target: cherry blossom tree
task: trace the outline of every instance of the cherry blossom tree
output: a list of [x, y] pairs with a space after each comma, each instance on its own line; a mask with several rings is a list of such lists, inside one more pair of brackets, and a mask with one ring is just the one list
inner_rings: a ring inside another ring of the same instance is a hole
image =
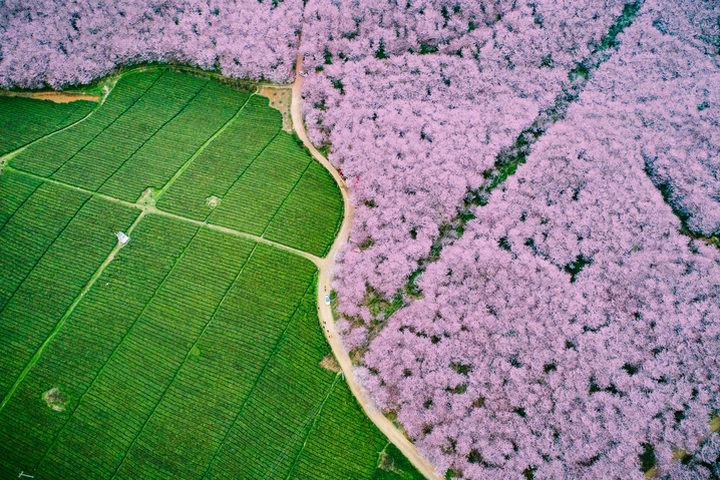
[[146, 62], [176, 62], [198, 66], [205, 69], [219, 69], [224, 75], [286, 82], [291, 81], [303, 4], [300, 0], [263, 1], [245, 0], [238, 2], [227, 0], [192, 1], [188, 0], [123, 0], [116, 2], [42, 0], [30, 2], [7, 0], [0, 3], [0, 86], [39, 87], [46, 84], [56, 88], [67, 85], [87, 83], [109, 72], [117, 66]]
[[[676, 120], [674, 109], [695, 116], [695, 111], [683, 107], [706, 94], [695, 83], [718, 84], [712, 62], [697, 44], [659, 32], [652, 23], [663, 12], [661, 3], [650, 3], [623, 36], [620, 51], [593, 73], [587, 87], [567, 113], [536, 142], [526, 164], [493, 193], [487, 205], [475, 208], [463, 236], [444, 247], [438, 261], [430, 264], [418, 282], [424, 296], [398, 310], [372, 340], [356, 373], [381, 408], [392, 410], [414, 440], [439, 468], [463, 473], [463, 478], [643, 478], [643, 471], [652, 467], [660, 478], [713, 478], [719, 465], [718, 433], [710, 433], [710, 419], [720, 411], [720, 253], [716, 247], [683, 234], [681, 220], [666, 202], [647, 163], [648, 149], [663, 132], [669, 145], [688, 124], [702, 124], [703, 118]], [[679, 145], [688, 148], [707, 139], [697, 134]], [[710, 117], [701, 129], [706, 133], [718, 128]], [[707, 173], [700, 170], [693, 184], [700, 185]], [[677, 156], [665, 158], [669, 166], [680, 160]]]

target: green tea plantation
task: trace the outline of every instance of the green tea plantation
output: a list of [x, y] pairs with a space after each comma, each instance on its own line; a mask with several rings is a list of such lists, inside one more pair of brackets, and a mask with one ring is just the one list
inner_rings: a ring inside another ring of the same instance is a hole
[[22, 472], [38, 479], [411, 479], [422, 478], [365, 416], [348, 389], [342, 374], [320, 365], [330, 352], [317, 319], [315, 263], [328, 252], [343, 216], [341, 195], [331, 176], [281, 126], [281, 113], [268, 107], [268, 99], [224, 85], [209, 77], [156, 68], [125, 73], [103, 101], [54, 104], [47, 101], [0, 97], [0, 155], [4, 155], [0, 185], [0, 478], [15, 478]]

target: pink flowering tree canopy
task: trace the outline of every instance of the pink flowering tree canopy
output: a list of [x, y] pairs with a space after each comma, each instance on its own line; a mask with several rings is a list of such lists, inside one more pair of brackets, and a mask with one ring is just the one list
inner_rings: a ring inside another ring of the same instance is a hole
[[302, 2], [298, 0], [245, 0], [241, 1], [217, 0], [204, 1], [182, 0], [163, 1], [123, 0], [112, 2], [46, 0], [32, 1], [8, 0], [0, 3], [0, 86], [39, 87], [46, 84], [56, 88], [74, 84], [84, 84], [113, 70], [116, 66], [147, 62], [173, 62], [190, 64], [206, 69], [216, 69], [228, 76], [285, 82], [291, 81], [302, 12]]

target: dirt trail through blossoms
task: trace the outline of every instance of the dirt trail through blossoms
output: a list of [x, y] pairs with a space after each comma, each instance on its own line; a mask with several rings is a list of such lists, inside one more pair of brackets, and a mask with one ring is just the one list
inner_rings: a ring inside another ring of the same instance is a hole
[[292, 89], [291, 114], [294, 130], [315, 159], [328, 170], [341, 190], [344, 207], [344, 218], [336, 238], [327, 256], [316, 263], [318, 270], [318, 292], [317, 301], [319, 318], [326, 338], [353, 394], [368, 417], [408, 459], [423, 475], [430, 479], [441, 479], [432, 464], [424, 458], [406, 436], [380, 411], [376, 407], [365, 391], [355, 380], [352, 372], [353, 368], [348, 352], [344, 347], [335, 327], [335, 323], [330, 306], [326, 304], [324, 298], [331, 290], [331, 279], [336, 255], [348, 239], [355, 210], [350, 201], [347, 184], [332, 165], [315, 147], [309, 139], [305, 130], [301, 109], [301, 91], [304, 78], [300, 75], [302, 68], [302, 56], [298, 54], [296, 65], [296, 74]]

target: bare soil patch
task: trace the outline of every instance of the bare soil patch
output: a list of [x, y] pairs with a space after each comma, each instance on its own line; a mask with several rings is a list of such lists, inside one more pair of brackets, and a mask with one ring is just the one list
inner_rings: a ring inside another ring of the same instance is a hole
[[151, 207], [155, 207], [155, 202], [154, 193], [152, 187], [148, 187], [148, 188], [144, 190], [142, 194], [139, 198], [137, 202], [139, 204]]
[[55, 411], [61, 412], [65, 410], [65, 406], [66, 400], [65, 396], [61, 393], [58, 387], [54, 387], [49, 390], [43, 393], [42, 397], [48, 406], [50, 408]]
[[710, 424], [710, 428], [711, 432], [715, 433], [716, 432], [720, 432], [720, 415], [716, 415], [711, 419]]
[[340, 373], [341, 369], [338, 363], [332, 353], [330, 353], [324, 357], [320, 363], [321, 367], [327, 370], [331, 371], [335, 373]]
[[272, 86], [261, 86], [258, 91], [258, 95], [263, 96], [269, 99], [269, 106], [279, 111], [282, 116], [282, 129], [288, 133], [292, 133], [293, 129], [290, 110], [291, 106], [292, 91], [290, 87]]
[[57, 103], [68, 103], [81, 100], [99, 102], [100, 98], [99, 96], [64, 92], [22, 92], [0, 91], [0, 94], [6, 96], [22, 97], [50, 101]]
[[214, 195], [209, 197], [206, 200], [207, 204], [210, 208], [214, 208], [220, 203], [220, 199]]
[[394, 471], [394, 464], [392, 459], [390, 455], [383, 451], [380, 455], [380, 461], [378, 467], [385, 471]]

